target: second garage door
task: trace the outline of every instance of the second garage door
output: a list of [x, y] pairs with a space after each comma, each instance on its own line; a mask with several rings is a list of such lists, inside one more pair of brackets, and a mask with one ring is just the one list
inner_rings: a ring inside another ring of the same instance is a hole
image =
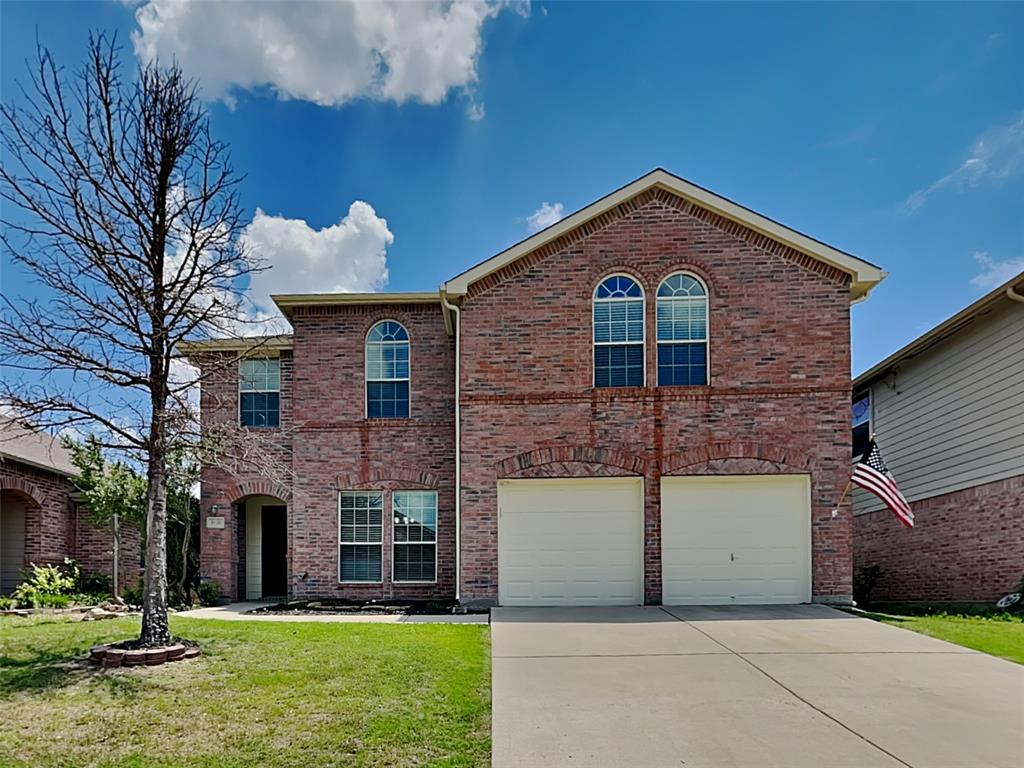
[[810, 502], [809, 479], [807, 475], [761, 475], [749, 476], [663, 477], [661, 490], [663, 603], [670, 605], [711, 604], [801, 603], [810, 601]]
[[498, 486], [499, 603], [506, 606], [541, 605], [634, 605], [643, 602], [643, 492], [641, 478], [580, 478], [567, 479], [502, 480]]

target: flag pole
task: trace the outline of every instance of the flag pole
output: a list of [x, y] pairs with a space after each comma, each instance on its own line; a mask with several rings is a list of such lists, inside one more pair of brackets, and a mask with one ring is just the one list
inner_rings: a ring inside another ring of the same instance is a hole
[[[837, 503], [833, 509], [833, 517], [837, 517], [839, 508], [845, 500], [852, 486], [852, 473]], [[869, 437], [868, 446], [870, 447], [874, 442], [876, 433], [872, 432]]]

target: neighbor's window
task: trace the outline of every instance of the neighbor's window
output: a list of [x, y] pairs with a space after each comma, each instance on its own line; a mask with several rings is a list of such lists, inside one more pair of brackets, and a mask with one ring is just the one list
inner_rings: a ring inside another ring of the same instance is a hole
[[860, 457], [865, 451], [869, 441], [871, 432], [870, 421], [871, 409], [870, 392], [852, 403], [852, 454], [854, 458]]
[[703, 284], [692, 276], [680, 273], [666, 278], [659, 287], [656, 302], [658, 386], [691, 386], [707, 384], [708, 332], [708, 301], [707, 292]]
[[382, 533], [383, 495], [379, 492], [346, 492], [341, 492], [339, 515], [340, 564], [339, 571], [340, 582], [380, 582], [382, 571]]
[[594, 387], [636, 387], [644, 385], [644, 304], [643, 291], [637, 282], [625, 275], [615, 275], [603, 280], [594, 293], [593, 306]]
[[393, 582], [432, 582], [436, 580], [437, 494], [433, 491], [395, 491], [392, 496], [394, 533], [393, 540]]
[[280, 361], [276, 358], [243, 359], [239, 363], [239, 394], [240, 422], [242, 426], [262, 428], [279, 426], [280, 408]]
[[402, 325], [395, 321], [385, 320], [374, 325], [368, 332], [366, 344], [366, 413], [368, 418], [404, 418], [409, 416], [409, 386], [410, 372], [409, 359], [410, 347], [408, 333]]

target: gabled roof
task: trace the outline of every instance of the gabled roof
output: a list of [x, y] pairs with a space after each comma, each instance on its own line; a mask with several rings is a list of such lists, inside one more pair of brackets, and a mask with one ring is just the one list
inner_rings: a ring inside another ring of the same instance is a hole
[[885, 277], [885, 273], [877, 266], [790, 228], [664, 170], [658, 168], [541, 231], [447, 281], [442, 287], [443, 292], [452, 296], [465, 295], [472, 284], [632, 198], [654, 188], [665, 190], [829, 265], [851, 276], [850, 297], [852, 301], [861, 300]]
[[998, 303], [1005, 301], [1024, 303], [1024, 272], [1021, 272], [992, 291], [901, 348], [855, 378], [853, 382], [853, 390], [864, 387], [885, 376], [900, 363], [929, 349], [973, 324], [976, 319], [989, 311]]
[[30, 430], [8, 417], [0, 415], [0, 460], [11, 460], [67, 476], [76, 477], [80, 474], [71, 459], [71, 453], [60, 440], [44, 432]]

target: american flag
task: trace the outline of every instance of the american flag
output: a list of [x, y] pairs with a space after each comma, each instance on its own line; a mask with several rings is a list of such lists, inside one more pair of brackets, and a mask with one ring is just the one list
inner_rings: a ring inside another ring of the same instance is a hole
[[855, 466], [851, 480], [855, 484], [876, 495], [900, 520], [905, 526], [913, 528], [914, 523], [914, 515], [908, 502], [898, 488], [894, 478], [888, 469], [874, 440], [872, 439], [859, 462]]

